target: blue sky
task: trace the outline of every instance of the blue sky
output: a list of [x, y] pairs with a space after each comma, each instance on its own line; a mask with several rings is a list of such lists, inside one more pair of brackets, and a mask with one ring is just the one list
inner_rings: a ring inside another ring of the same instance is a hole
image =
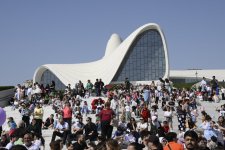
[[109, 1], [101, 0], [89, 1], [85, 0], [81, 1], [69, 0], [65, 1], [51, 0], [26, 1], [24, 0], [0, 0], [0, 53], [0, 85], [13, 85], [21, 83], [27, 79], [32, 79], [34, 73], [37, 67], [44, 64], [62, 64], [79, 63], [93, 61], [101, 58], [104, 54], [107, 42], [112, 33], [117, 33], [124, 39], [137, 28], [147, 23], [153, 22], [159, 24], [163, 30], [167, 41], [169, 53], [170, 65], [171, 69], [187, 69], [191, 68], [212, 69], [225, 69], [225, 7], [225, 0], [214, 1], [210, 0], [187, 1], [175, 0], [145, 0], [141, 1], [119, 0]]

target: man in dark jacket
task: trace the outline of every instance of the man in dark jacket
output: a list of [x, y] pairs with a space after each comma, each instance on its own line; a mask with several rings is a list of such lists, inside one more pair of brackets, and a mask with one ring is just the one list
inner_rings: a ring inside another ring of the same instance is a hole
[[85, 137], [87, 141], [88, 138], [91, 142], [92, 141], [96, 140], [98, 135], [97, 130], [97, 126], [92, 122], [90, 117], [89, 117], [86, 119], [87, 123], [84, 127], [85, 133]]

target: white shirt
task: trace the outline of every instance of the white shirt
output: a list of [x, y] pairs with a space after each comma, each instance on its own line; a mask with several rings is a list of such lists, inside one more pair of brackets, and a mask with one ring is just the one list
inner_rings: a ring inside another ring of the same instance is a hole
[[126, 105], [128, 106], [125, 106], [125, 111], [127, 112], [131, 111], [130, 106]]
[[116, 108], [117, 110], [118, 102], [116, 100], [112, 99], [111, 102], [111, 107], [110, 105], [111, 109], [115, 110]]
[[7, 149], [11, 149], [14, 144], [15, 143], [9, 142], [6, 146], [5, 148]]
[[84, 125], [79, 122], [76, 121], [73, 125], [72, 128], [79, 128], [80, 129], [84, 127]]
[[136, 103], [133, 99], [131, 105], [131, 106], [135, 106], [136, 108], [137, 105], [137, 101]]
[[206, 82], [205, 80], [202, 80], [200, 85], [202, 86], [200, 87], [205, 87], [207, 83]]
[[139, 122], [137, 125], [137, 129], [146, 129], [147, 127], [147, 123], [146, 122], [144, 123]]
[[28, 147], [24, 144], [23, 144], [27, 149], [28, 150], [39, 150], [39, 147], [37, 145], [33, 144], [32, 145]]
[[58, 122], [56, 126], [57, 127], [55, 128], [60, 130], [64, 128], [64, 129], [68, 129], [68, 123], [66, 122], [65, 121], [63, 125]]
[[29, 89], [28, 87], [27, 94], [27, 95], [31, 95], [32, 93], [32, 87], [30, 87]]
[[172, 117], [172, 111], [165, 111], [164, 113], [164, 117]]
[[225, 88], [222, 88], [221, 91], [223, 93], [225, 93]]
[[41, 145], [41, 140], [35, 140], [34, 143], [37, 147], [40, 147]]

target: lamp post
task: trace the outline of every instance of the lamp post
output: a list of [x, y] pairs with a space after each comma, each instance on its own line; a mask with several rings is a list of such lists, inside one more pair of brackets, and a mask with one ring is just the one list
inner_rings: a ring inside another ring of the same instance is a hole
[[196, 83], [198, 81], [197, 79], [198, 75], [197, 77], [198, 73], [197, 70], [195, 74], [196, 76]]

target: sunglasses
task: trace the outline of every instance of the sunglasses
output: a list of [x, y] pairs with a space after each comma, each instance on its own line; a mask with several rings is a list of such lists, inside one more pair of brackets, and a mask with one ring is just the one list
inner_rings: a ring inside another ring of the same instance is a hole
[[85, 121], [89, 121], [91, 120], [87, 120]]

